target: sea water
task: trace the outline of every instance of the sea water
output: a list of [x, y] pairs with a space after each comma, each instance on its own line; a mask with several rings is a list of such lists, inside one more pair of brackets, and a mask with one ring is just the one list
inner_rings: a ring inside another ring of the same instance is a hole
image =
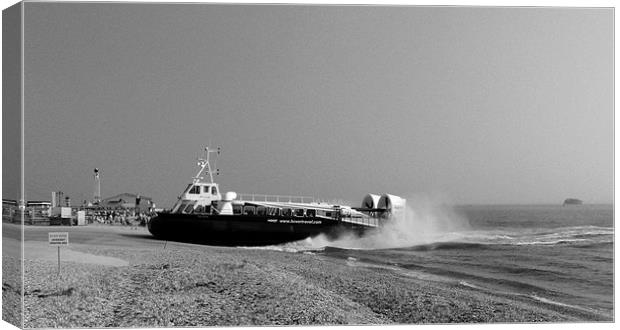
[[613, 318], [613, 251], [614, 237], [612, 205], [576, 205], [560, 206], [538, 205], [477, 206], [438, 207], [421, 211], [413, 206], [406, 219], [402, 219], [385, 230], [365, 237], [346, 237], [333, 241], [320, 237], [273, 247], [292, 252], [311, 252], [366, 265], [385, 267], [399, 271], [408, 271], [421, 278], [451, 281], [473, 289], [508, 295], [522, 296], [548, 303], [567, 306], [600, 314], [606, 318]]

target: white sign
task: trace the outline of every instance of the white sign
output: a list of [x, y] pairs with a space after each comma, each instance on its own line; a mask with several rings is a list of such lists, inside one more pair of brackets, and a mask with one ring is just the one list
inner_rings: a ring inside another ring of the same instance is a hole
[[77, 212], [77, 225], [82, 226], [82, 225], [86, 225], [86, 216], [85, 218], [86, 212], [82, 210]]
[[49, 244], [52, 245], [68, 245], [69, 243], [69, 233], [67, 232], [49, 232], [48, 234], [49, 240]]

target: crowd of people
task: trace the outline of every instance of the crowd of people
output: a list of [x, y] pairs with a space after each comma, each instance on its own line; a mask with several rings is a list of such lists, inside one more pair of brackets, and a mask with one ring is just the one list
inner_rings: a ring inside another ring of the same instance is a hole
[[[85, 211], [85, 224], [98, 224], [115, 225], [138, 226], [146, 226], [152, 218], [158, 215], [153, 208], [135, 209], [137, 208], [87, 208], [80, 207], [76, 208], [72, 208], [70, 218], [62, 215], [67, 225], [78, 225], [79, 219], [78, 211]], [[51, 207], [37, 207], [33, 206], [25, 207], [22, 212], [17, 206], [3, 203], [2, 212], [2, 220], [9, 222], [21, 222], [23, 217], [27, 224], [49, 224], [61, 218], [61, 214], [53, 214]], [[62, 220], [57, 224], [64, 224]]]
[[87, 214], [88, 223], [94, 223], [116, 225], [133, 225], [146, 226], [152, 217], [153, 217], [157, 214], [153, 211], [146, 211], [136, 212], [135, 210], [121, 209], [117, 209], [113, 210], [96, 210], [89, 214]]

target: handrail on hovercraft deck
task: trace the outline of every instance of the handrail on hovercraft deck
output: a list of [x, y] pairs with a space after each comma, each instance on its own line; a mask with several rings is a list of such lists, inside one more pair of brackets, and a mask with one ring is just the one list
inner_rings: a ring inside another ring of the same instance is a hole
[[265, 202], [278, 202], [301, 203], [316, 203], [317, 200], [312, 196], [303, 196], [281, 195], [254, 194], [243, 193], [245, 194], [238, 194], [238, 200]]

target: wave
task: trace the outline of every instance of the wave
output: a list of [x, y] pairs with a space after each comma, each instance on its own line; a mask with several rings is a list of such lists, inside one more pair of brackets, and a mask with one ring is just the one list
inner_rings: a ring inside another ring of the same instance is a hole
[[351, 250], [377, 250], [394, 249], [399, 250], [404, 249], [418, 252], [448, 250], [482, 250], [500, 246], [554, 246], [565, 245], [580, 248], [593, 248], [604, 247], [614, 243], [613, 228], [589, 226], [574, 227], [533, 229], [507, 231], [501, 230], [451, 232], [440, 235], [433, 235], [426, 238], [426, 242], [405, 244], [393, 247], [389, 244], [384, 245], [368, 244], [368, 240], [363, 237], [359, 238], [350, 238], [331, 241], [322, 236], [315, 237], [293, 242], [276, 245], [253, 247], [239, 247], [244, 249], [267, 250], [295, 253], [308, 253], [331, 252]]
[[613, 238], [612, 240], [590, 243], [591, 244], [585, 243], [587, 244], [580, 244], [573, 247], [577, 248], [586, 249], [603, 248], [607, 248], [610, 246], [613, 248], [614, 243]]
[[[481, 273], [466, 268], [441, 265], [429, 265], [424, 262], [412, 263], [399, 263], [387, 262], [383, 259], [370, 256], [347, 257], [346, 250], [329, 248], [324, 252], [334, 252], [329, 255], [340, 257], [349, 266], [386, 269], [404, 276], [466, 286], [475, 289], [493, 292], [501, 292], [513, 294], [537, 294], [552, 297], [566, 296], [566, 294], [527, 279], [532, 277], [524, 275], [532, 275], [536, 278], [547, 277], [551, 279], [564, 278], [562, 273], [528, 267], [509, 267], [505, 266], [493, 267], [493, 272]], [[504, 276], [506, 274], [519, 275], [516, 277]]]
[[471, 238], [479, 243], [510, 245], [553, 245], [607, 243], [613, 241], [613, 228], [589, 226], [577, 226], [575, 227], [563, 227], [551, 229], [531, 229], [519, 231], [505, 232], [501, 235], [493, 234], [485, 237], [484, 233], [478, 233]]
[[507, 230], [478, 230], [448, 233], [439, 238], [439, 242], [411, 246], [410, 248], [421, 250], [456, 249], [470, 249], [474, 248], [481, 249], [489, 246], [506, 245], [520, 246], [529, 245], [543, 245], [547, 246], [560, 245], [573, 245], [594, 247], [613, 243], [613, 228], [606, 227], [584, 226], [578, 226], [574, 227], [563, 227], [551, 229], [547, 228], [535, 229]]
[[480, 291], [493, 292], [500, 293], [506, 295], [510, 295], [518, 297], [524, 297], [530, 299], [549, 305], [553, 305], [566, 308], [582, 311], [583, 312], [600, 314], [601, 313], [591, 308], [570, 304], [565, 303], [547, 298], [542, 297], [536, 294], [524, 294], [520, 293], [508, 292], [494, 291], [487, 288], [470, 283], [466, 281], [459, 281], [458, 284], [464, 287]]
[[261, 246], [237, 246], [241, 249], [260, 250], [264, 250], [284, 252], [295, 253], [307, 253], [305, 254], [323, 252], [325, 249], [331, 247], [324, 240], [318, 241], [317, 238], [323, 237], [321, 236], [312, 238], [312, 237], [307, 238], [302, 240], [279, 244], [275, 245]]
[[[579, 248], [591, 248], [604, 247], [614, 243], [613, 228], [588, 226], [570, 227], [550, 229], [537, 229], [505, 231], [492, 230], [486, 231], [470, 231], [454, 232], [427, 237], [429, 242], [393, 248], [398, 250], [403, 249], [422, 252], [427, 251], [452, 250], [482, 250], [500, 246], [552, 246], [567, 245]], [[340, 245], [332, 246], [327, 241], [325, 247], [339, 248], [346, 250], [358, 250], [361, 248], [352, 248]], [[381, 250], [387, 248], [375, 248], [369, 247], [362, 250]]]
[[425, 251], [448, 250], [453, 250], [451, 249], [460, 250], [476, 250], [485, 249], [487, 245], [479, 243], [454, 242], [438, 242], [436, 243], [426, 244], [413, 246], [405, 249], [412, 251]]

